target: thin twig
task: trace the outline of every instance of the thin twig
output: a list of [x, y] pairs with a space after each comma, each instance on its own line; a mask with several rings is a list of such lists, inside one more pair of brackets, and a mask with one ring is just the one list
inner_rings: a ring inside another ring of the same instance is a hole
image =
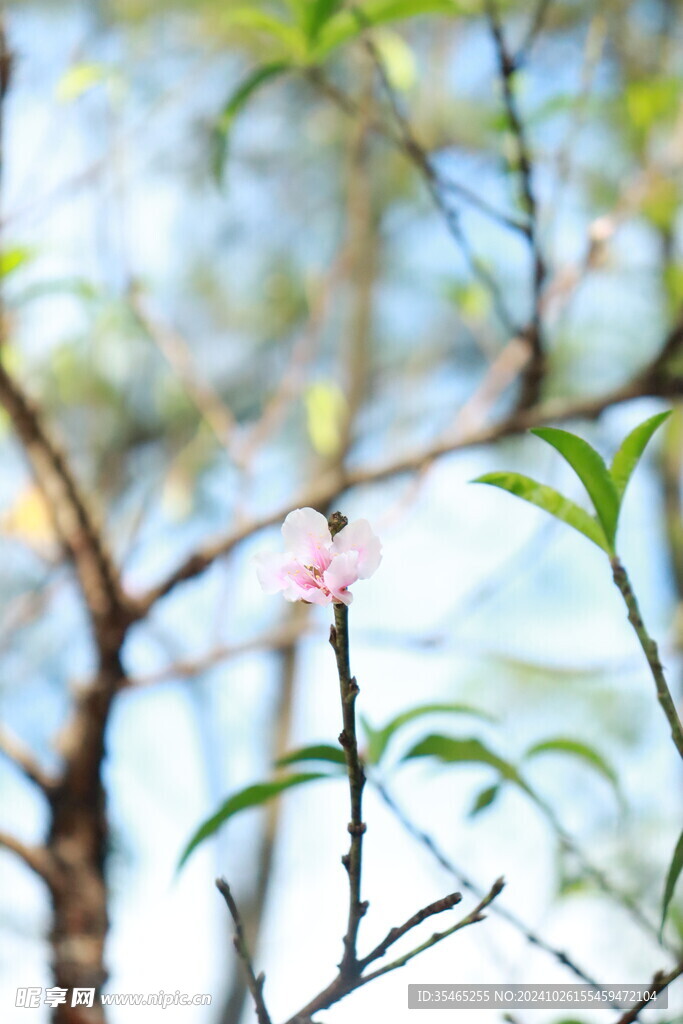
[[345, 754], [349, 786], [351, 817], [347, 828], [351, 836], [349, 852], [342, 859], [349, 881], [349, 906], [347, 928], [344, 938], [344, 952], [339, 972], [344, 978], [357, 976], [360, 971], [356, 948], [359, 924], [367, 909], [368, 904], [360, 899], [362, 868], [362, 845], [366, 826], [362, 819], [362, 797], [365, 780], [365, 775], [358, 751], [355, 716], [355, 703], [359, 690], [357, 683], [350, 670], [348, 620], [348, 607], [342, 604], [334, 604], [335, 624], [330, 633], [330, 642], [335, 652], [339, 679], [343, 726], [339, 739]]
[[[470, 879], [465, 872], [450, 859], [440, 848], [432, 836], [414, 824], [387, 789], [385, 785], [372, 776], [369, 782], [408, 834], [414, 837], [425, 848], [441, 867], [454, 877], [458, 883], [480, 900], [484, 894], [483, 889]], [[549, 954], [581, 980], [597, 989], [601, 988], [600, 983], [590, 976], [571, 959], [567, 953], [554, 947], [532, 930], [529, 926], [501, 904], [496, 903], [493, 909], [496, 913], [519, 931], [529, 943]]]
[[486, 0], [486, 9], [497, 58], [505, 109], [510, 128], [516, 142], [519, 175], [522, 201], [528, 218], [527, 236], [532, 260], [532, 310], [528, 325], [522, 332], [530, 347], [531, 359], [523, 374], [523, 381], [519, 401], [520, 408], [527, 408], [537, 403], [545, 371], [545, 356], [542, 317], [542, 296], [547, 270], [539, 239], [539, 213], [534, 184], [533, 165], [530, 146], [525, 125], [520, 113], [514, 89], [514, 78], [518, 68], [518, 58], [511, 53], [506, 41], [495, 0]]
[[256, 532], [279, 523], [293, 507], [325, 505], [345, 490], [420, 471], [425, 464], [458, 451], [494, 443], [504, 438], [523, 433], [532, 427], [551, 422], [561, 422], [576, 419], [594, 419], [610, 407], [642, 397], [672, 398], [683, 393], [683, 384], [666, 370], [667, 364], [674, 353], [680, 350], [683, 340], [683, 319], [668, 335], [661, 353], [637, 375], [621, 386], [588, 398], [549, 400], [526, 410], [518, 410], [490, 426], [486, 426], [460, 437], [441, 440], [382, 464], [323, 476], [304, 492], [289, 499], [285, 505], [264, 516], [252, 519], [193, 552], [163, 580], [133, 601], [137, 617], [143, 618], [159, 598], [171, 592], [178, 584], [202, 574], [219, 558], [227, 554]]
[[[311, 1024], [313, 1015], [335, 1004], [352, 992], [381, 976], [398, 969], [423, 952], [457, 932], [484, 919], [483, 910], [491, 904], [503, 889], [504, 882], [501, 877], [493, 885], [490, 890], [480, 901], [474, 909], [450, 928], [434, 934], [424, 942], [396, 959], [368, 974], [357, 974], [345, 977], [340, 972], [331, 983], [289, 1020], [285, 1024]], [[369, 964], [383, 955], [393, 944], [421, 921], [450, 909], [458, 903], [458, 894], [451, 895], [428, 906], [412, 917], [402, 926], [391, 931], [385, 939], [366, 957], [359, 961], [360, 966]]]
[[42, 846], [32, 846], [24, 843], [12, 835], [5, 832], [0, 832], [0, 847], [14, 853], [32, 870], [47, 882], [48, 886], [52, 885], [53, 873], [53, 865], [48, 849]]
[[43, 792], [48, 793], [53, 789], [56, 781], [49, 774], [44, 771], [31, 751], [16, 737], [4, 727], [0, 726], [0, 752], [13, 762], [26, 778], [37, 785]]
[[381, 942], [367, 955], [360, 962], [361, 969], [365, 969], [369, 964], [385, 955], [388, 949], [393, 945], [404, 935], [428, 918], [452, 908], [462, 901], [462, 893], [454, 892], [420, 910], [400, 926], [392, 928]]
[[385, 965], [363, 978], [363, 982], [366, 983], [403, 966], [420, 954], [455, 933], [469, 926], [481, 922], [486, 918], [483, 912], [496, 898], [503, 890], [505, 883], [503, 878], [499, 878], [494, 883], [490, 890], [472, 911], [450, 928], [434, 934], [422, 944], [406, 953], [390, 963]]
[[662, 992], [674, 981], [683, 975], [683, 959], [670, 972], [660, 971], [655, 974], [648, 990], [650, 998], [645, 998], [638, 1003], [630, 1010], [618, 1019], [617, 1024], [632, 1024], [638, 1017], [642, 1010], [652, 1007], [656, 1007], [656, 1002], [653, 1003], [652, 996], [657, 995]]
[[247, 979], [247, 983], [253, 999], [259, 1024], [271, 1024], [271, 1019], [263, 997], [263, 988], [266, 976], [262, 973], [256, 976], [246, 941], [241, 917], [227, 881], [222, 878], [218, 878], [215, 884], [225, 901], [227, 905], [235, 926], [234, 941], [235, 950], [243, 964]]
[[620, 591], [628, 611], [628, 619], [632, 626], [647, 660], [656, 688], [658, 702], [662, 708], [669, 724], [673, 741], [683, 760], [683, 726], [677, 712], [673, 698], [665, 677], [656, 642], [648, 633], [641, 615], [637, 600], [626, 571], [618, 557], [614, 556], [611, 561], [614, 582]]

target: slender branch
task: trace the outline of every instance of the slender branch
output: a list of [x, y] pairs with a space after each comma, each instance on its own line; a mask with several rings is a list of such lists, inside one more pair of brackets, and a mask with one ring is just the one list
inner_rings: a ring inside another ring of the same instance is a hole
[[363, 982], [366, 983], [392, 971], [404, 966], [411, 960], [423, 952], [455, 933], [469, 926], [484, 920], [483, 910], [489, 906], [503, 890], [505, 883], [503, 878], [499, 878], [494, 883], [490, 890], [471, 912], [450, 928], [434, 934], [419, 946], [404, 954], [390, 963], [385, 965], [363, 978]]
[[[456, 879], [458, 883], [480, 900], [484, 895], [484, 890], [478, 885], [440, 849], [433, 837], [421, 829], [411, 820], [382, 783], [371, 776], [370, 783], [386, 805], [406, 831], [418, 841], [443, 868]], [[534, 931], [522, 920], [500, 903], [495, 903], [492, 908], [495, 913], [515, 928], [530, 943], [554, 958], [583, 982], [597, 989], [602, 989], [601, 984], [588, 974], [565, 952], [554, 947]]]
[[32, 870], [51, 886], [53, 879], [53, 866], [51, 857], [46, 847], [28, 845], [6, 832], [0, 832], [0, 847], [14, 853]]
[[119, 632], [130, 620], [128, 608], [120, 587], [119, 578], [89, 504], [74, 475], [65, 455], [50, 434], [39, 409], [9, 372], [4, 364], [0, 363], [0, 404], [4, 407], [23, 446], [37, 482], [44, 496], [60, 541], [75, 567], [85, 602], [97, 634], [108, 635], [113, 631]]
[[[379, 465], [322, 475], [317, 482], [270, 514], [252, 520], [208, 543], [191, 554], [163, 580], [136, 599], [132, 599], [137, 617], [143, 618], [158, 599], [170, 593], [178, 584], [202, 574], [219, 558], [224, 556], [256, 532], [279, 523], [293, 507], [325, 505], [345, 490], [420, 471], [427, 464], [447, 455], [474, 447], [486, 445], [525, 432], [532, 427], [552, 422], [596, 418], [607, 408], [642, 397], [672, 398], [683, 393], [683, 383], [666, 371], [666, 364], [683, 343], [683, 318], [670, 332], [659, 355], [639, 373], [625, 384], [596, 396], [579, 399], [546, 401], [526, 410], [518, 410], [493, 425], [483, 427], [456, 438], [447, 438]], [[666, 360], [661, 362], [665, 350]]]
[[56, 781], [44, 771], [34, 756], [24, 744], [8, 730], [0, 725], [0, 752], [13, 762], [26, 778], [37, 785], [43, 792], [48, 793], [54, 788]]
[[514, 89], [514, 77], [518, 69], [518, 59], [511, 52], [507, 44], [496, 6], [496, 0], [486, 0], [486, 9], [497, 58], [505, 109], [512, 134], [516, 141], [521, 196], [528, 219], [527, 235], [533, 267], [532, 276], [532, 313], [527, 327], [521, 332], [529, 344], [532, 357], [523, 373], [523, 381], [519, 401], [520, 408], [527, 408], [537, 403], [545, 371], [545, 350], [542, 319], [542, 293], [548, 272], [539, 239], [539, 214], [533, 179], [533, 163], [526, 128], [520, 113]]
[[628, 611], [628, 619], [632, 626], [647, 660], [656, 688], [657, 698], [670, 726], [673, 742], [683, 760], [683, 726], [677, 712], [673, 698], [665, 677], [656, 642], [647, 631], [636, 598], [626, 571], [619, 559], [615, 556], [611, 561], [614, 582], [620, 591]]
[[[483, 910], [496, 899], [504, 885], [503, 879], [498, 879], [474, 909], [450, 928], [434, 934], [424, 942], [396, 959], [368, 974], [343, 977], [341, 971], [334, 980], [312, 1000], [296, 1014], [288, 1020], [285, 1024], [311, 1024], [313, 1015], [335, 1004], [352, 992], [381, 976], [401, 967], [420, 954], [456, 932], [461, 930], [484, 919]], [[437, 914], [450, 909], [457, 904], [459, 894], [456, 893], [432, 904], [417, 913], [399, 928], [393, 929], [385, 939], [365, 958], [359, 962], [362, 966], [373, 962], [385, 953], [387, 949], [419, 922]]]
[[[674, 981], [683, 975], [683, 959], [670, 972], [660, 971], [654, 975], [649, 991], [650, 996], [657, 995], [663, 991]], [[652, 998], [641, 1000], [636, 1006], [620, 1017], [616, 1024], [632, 1024], [638, 1017], [642, 1010], [647, 1009], [652, 1006]]]
[[362, 797], [365, 780], [365, 775], [358, 751], [355, 717], [355, 703], [359, 690], [356, 680], [351, 676], [349, 656], [348, 609], [344, 604], [334, 604], [335, 624], [330, 633], [330, 642], [335, 652], [339, 679], [343, 726], [339, 739], [345, 754], [349, 785], [351, 819], [347, 827], [351, 837], [349, 852], [342, 859], [349, 881], [349, 905], [347, 929], [344, 939], [344, 951], [339, 974], [346, 978], [357, 976], [360, 970], [356, 949], [358, 931], [361, 920], [367, 910], [368, 904], [360, 899], [362, 867], [362, 844], [366, 826], [362, 819]]
[[367, 955], [360, 962], [361, 970], [365, 969], [368, 965], [383, 956], [391, 946], [395, 944], [400, 938], [428, 918], [451, 908], [461, 902], [462, 896], [460, 892], [455, 892], [429, 905], [417, 912], [400, 926], [392, 928], [381, 942]]
[[227, 881], [220, 877], [215, 884], [225, 901], [227, 905], [235, 926], [234, 941], [235, 950], [243, 964], [247, 979], [247, 983], [253, 999], [259, 1024], [271, 1024], [271, 1019], [263, 997], [263, 988], [266, 976], [262, 973], [257, 976], [254, 971], [253, 965], [246, 941], [242, 921], [236, 904]]

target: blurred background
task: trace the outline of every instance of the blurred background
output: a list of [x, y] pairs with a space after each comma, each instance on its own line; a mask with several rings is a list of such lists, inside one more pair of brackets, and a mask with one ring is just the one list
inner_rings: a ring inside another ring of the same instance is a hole
[[[368, 751], [372, 732], [411, 708], [465, 704], [470, 711], [424, 711], [396, 726], [367, 787], [364, 949], [419, 908], [468, 882], [485, 892], [500, 874], [508, 885], [487, 918], [323, 1013], [328, 1022], [418, 1019], [405, 1000], [408, 983], [578, 982], [561, 951], [587, 976], [608, 983], [643, 983], [682, 957], [683, 903], [675, 896], [662, 940], [658, 936], [661, 893], [683, 813], [680, 767], [646, 667], [601, 551], [542, 513], [469, 480], [492, 469], [517, 469], [585, 500], [565, 464], [524, 427], [563, 421], [610, 457], [627, 430], [655, 411], [676, 408], [631, 484], [620, 531], [621, 550], [680, 703], [683, 572], [680, 491], [683, 438], [677, 346], [683, 296], [680, 199], [683, 186], [682, 11], [673, 0], [506, 2], [488, 10], [476, 0], [335, 3], [130, 0], [42, 4], [5, 4], [0, 229], [3, 364], [0, 496], [0, 709], [4, 754], [20, 749], [51, 779], [85, 752], [87, 718], [101, 740], [80, 808], [98, 836], [88, 869], [106, 876], [106, 991], [209, 993], [210, 1007], [109, 1008], [106, 1019], [242, 1024], [254, 1016], [231, 944], [232, 924], [212, 880], [225, 874], [243, 913], [274, 1020], [285, 1020], [333, 978], [345, 925], [347, 792], [342, 779], [318, 780], [234, 817], [175, 870], [193, 831], [232, 793], [278, 775], [273, 762], [298, 746], [335, 742], [340, 727], [329, 609], [292, 605], [262, 594], [249, 559], [280, 546], [279, 524], [290, 509], [307, 505], [369, 519], [385, 546], [381, 569], [353, 591], [351, 651]], [[16, 987], [53, 985], [54, 907], [41, 872], [1, 849], [0, 982], [3, 1021], [48, 1021], [51, 1010], [15, 1008]], [[121, 578], [113, 640], [84, 580], [90, 529], [54, 512], [79, 503], [49, 489], [58, 444]], [[60, 842], [45, 791], [1, 753], [0, 828], [31, 848]], [[427, 733], [473, 738], [523, 773], [539, 803], [489, 765], [402, 758]], [[614, 1020], [618, 1012], [535, 1012], [535, 1020]], [[644, 1020], [683, 1020], [681, 982], [671, 987], [669, 1011], [648, 1011]], [[108, 694], [100, 719], [83, 696]], [[14, 400], [31, 395], [28, 429]], [[464, 888], [465, 911], [478, 901]], [[503, 1014], [481, 1010], [481, 1024]]]

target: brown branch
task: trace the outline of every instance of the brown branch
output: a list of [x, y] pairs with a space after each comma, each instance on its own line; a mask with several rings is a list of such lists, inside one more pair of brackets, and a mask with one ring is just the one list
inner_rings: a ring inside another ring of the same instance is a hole
[[4, 364], [0, 362], [0, 403], [5, 409], [22, 444], [38, 485], [45, 499], [58, 538], [75, 567], [85, 602], [96, 632], [104, 644], [109, 644], [111, 632], [119, 633], [130, 621], [130, 613], [121, 589], [119, 579], [94, 515], [84, 494], [77, 482], [65, 455], [46, 427], [42, 414], [20, 385], [10, 374]]
[[452, 908], [462, 901], [462, 893], [455, 892], [429, 905], [417, 912], [400, 926], [392, 928], [381, 942], [367, 955], [359, 962], [362, 970], [371, 963], [385, 955], [388, 949], [393, 945], [404, 935], [430, 917]]
[[[667, 973], [663, 970], [656, 973], [648, 990], [650, 996], [657, 995], [662, 992], [674, 981], [683, 975], [683, 960], [681, 960], [676, 967]], [[648, 1008], [654, 1005], [651, 998], [642, 1000], [634, 1007], [618, 1019], [617, 1024], [632, 1024], [643, 1010]]]
[[[351, 976], [343, 976], [341, 970], [331, 983], [292, 1017], [285, 1024], [311, 1024], [313, 1015], [335, 1004], [354, 991], [381, 976], [398, 969], [423, 952], [457, 932], [484, 919], [483, 910], [493, 902], [502, 890], [504, 885], [503, 879], [498, 879], [473, 910], [451, 927], [441, 932], [435, 933], [426, 941], [389, 963], [368, 974]], [[371, 963], [380, 956], [396, 941], [408, 931], [412, 921], [418, 924], [417, 918], [424, 919], [452, 908], [458, 901], [454, 898], [459, 894], [453, 894], [421, 910], [403, 926], [394, 930], [395, 938], [380, 952], [381, 942], [360, 964]]]
[[42, 878], [51, 887], [54, 879], [54, 865], [48, 849], [42, 846], [32, 846], [26, 844], [4, 831], [0, 831], [0, 847], [16, 854], [28, 867]]
[[547, 270], [539, 239], [539, 214], [533, 179], [533, 163], [526, 128], [520, 113], [514, 89], [514, 77], [518, 69], [518, 59], [513, 55], [508, 47], [498, 13], [495, 0], [486, 0], [486, 9], [497, 58], [506, 115], [516, 143], [522, 202], [528, 217], [527, 235], [533, 268], [532, 275], [532, 311], [528, 324], [521, 332], [528, 342], [531, 358], [523, 373], [519, 404], [520, 409], [528, 408], [538, 403], [546, 365], [542, 318], [542, 296]]
[[[372, 777], [371, 784], [386, 805], [406, 831], [418, 841], [425, 848], [441, 867], [454, 877], [458, 883], [480, 900], [484, 895], [484, 891], [440, 849], [433, 837], [418, 827], [406, 814], [381, 782]], [[570, 971], [583, 982], [598, 990], [602, 988], [599, 982], [586, 973], [565, 951], [555, 948], [507, 908], [497, 903], [492, 907], [495, 913], [515, 928], [528, 942], [550, 955]]]
[[272, 1024], [263, 996], [263, 989], [265, 978], [263, 973], [256, 976], [244, 933], [244, 930], [240, 914], [228, 884], [224, 878], [218, 878], [215, 884], [225, 901], [227, 905], [235, 926], [234, 941], [235, 950], [243, 964], [248, 986], [253, 999], [259, 1024]]
[[56, 780], [42, 769], [38, 761], [29, 749], [5, 727], [0, 726], [0, 753], [4, 754], [22, 773], [26, 778], [35, 784], [45, 793], [50, 793], [54, 788]]
[[[342, 604], [334, 604], [335, 625], [330, 630], [330, 641], [335, 653], [339, 679], [343, 726], [339, 741], [344, 751], [348, 776], [351, 814], [348, 828], [351, 838], [349, 851], [342, 859], [349, 880], [349, 906], [347, 928], [344, 938], [344, 953], [339, 969], [341, 978], [351, 979], [359, 974], [360, 970], [356, 948], [359, 925], [368, 908], [368, 903], [361, 900], [361, 886], [363, 837], [367, 827], [362, 819], [362, 796], [365, 783], [365, 773], [360, 759], [356, 734], [355, 703], [359, 690], [356, 680], [351, 674], [349, 656], [348, 607]], [[338, 530], [346, 524], [344, 517], [340, 517]]]
[[315, 484], [271, 513], [243, 524], [236, 529], [215, 539], [193, 553], [161, 582], [133, 601], [138, 617], [144, 617], [157, 600], [172, 591], [178, 584], [202, 574], [218, 559], [260, 530], [280, 523], [293, 507], [325, 505], [335, 499], [342, 491], [417, 472], [436, 459], [464, 450], [493, 443], [505, 438], [526, 432], [530, 428], [552, 422], [561, 422], [577, 419], [595, 419], [609, 407], [643, 397], [672, 398], [683, 394], [683, 382], [668, 372], [666, 364], [683, 343], [683, 319], [668, 335], [662, 351], [651, 364], [625, 384], [596, 396], [578, 399], [557, 399], [544, 402], [526, 410], [516, 410], [506, 418], [457, 438], [448, 438], [383, 464], [346, 472], [338, 471], [322, 476]]

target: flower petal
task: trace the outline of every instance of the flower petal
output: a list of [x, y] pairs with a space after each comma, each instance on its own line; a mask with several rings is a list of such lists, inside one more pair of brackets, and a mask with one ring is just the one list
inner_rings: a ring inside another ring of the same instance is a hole
[[347, 590], [348, 586], [357, 581], [359, 577], [358, 568], [359, 555], [355, 550], [335, 555], [329, 567], [324, 574], [324, 583], [335, 599], [349, 605], [352, 597]]
[[331, 538], [326, 517], [312, 508], [296, 509], [286, 517], [282, 527], [282, 534], [286, 549], [290, 552], [304, 565], [315, 565], [323, 571], [330, 565], [331, 556], [330, 552]]
[[381, 554], [382, 546], [380, 540], [374, 533], [368, 521], [364, 519], [359, 519], [349, 524], [338, 533], [332, 543], [332, 553], [334, 554], [354, 551], [358, 553], [358, 578], [363, 579], [369, 578], [377, 569], [381, 561]]
[[279, 553], [267, 553], [254, 555], [253, 562], [255, 566], [258, 579], [264, 592], [273, 594], [283, 590], [289, 586], [289, 574], [297, 565], [289, 554]]

